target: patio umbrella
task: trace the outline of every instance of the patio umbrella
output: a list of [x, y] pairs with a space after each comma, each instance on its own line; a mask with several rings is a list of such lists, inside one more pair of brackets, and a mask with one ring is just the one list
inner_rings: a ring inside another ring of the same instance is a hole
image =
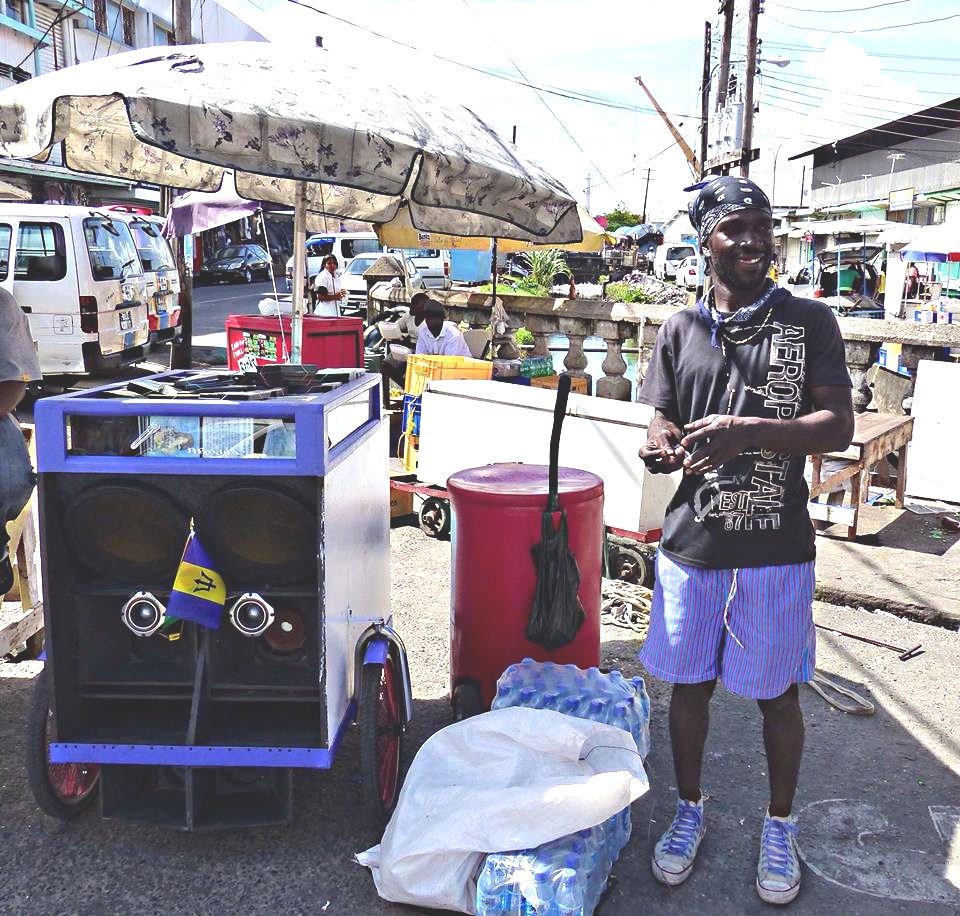
[[939, 263], [960, 261], [960, 227], [950, 223], [921, 227], [899, 253], [901, 259], [907, 261], [937, 262]]
[[[581, 230], [573, 199], [563, 187], [539, 167], [523, 159], [473, 112], [457, 104], [445, 105], [419, 89], [410, 92], [384, 85], [377, 68], [356, 66], [322, 49], [298, 49], [258, 41], [140, 49], [62, 69], [0, 91], [0, 154], [44, 161], [59, 145], [65, 165], [78, 170], [183, 188], [211, 191], [221, 188], [224, 170], [233, 168], [240, 197], [294, 206], [294, 275], [304, 275], [306, 211], [380, 222], [392, 220], [405, 201], [415, 228], [449, 234], [511, 238], [548, 244], [579, 241]], [[295, 284], [292, 360], [299, 362], [304, 294], [299, 283]]]
[[194, 191], [178, 196], [169, 208], [163, 230], [163, 235], [168, 238], [196, 233], [228, 224], [243, 217], [257, 213], [260, 209], [260, 203], [240, 197], [236, 190], [232, 172], [225, 171], [221, 188], [213, 192]]

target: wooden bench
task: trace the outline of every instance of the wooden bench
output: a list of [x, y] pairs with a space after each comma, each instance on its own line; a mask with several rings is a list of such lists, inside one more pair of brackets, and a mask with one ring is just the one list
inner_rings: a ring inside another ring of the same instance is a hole
[[[914, 419], [910, 417], [892, 414], [863, 413], [856, 415], [854, 434], [850, 447], [844, 451], [812, 456], [812, 479], [809, 510], [812, 519], [847, 525], [849, 541], [856, 538], [860, 505], [868, 498], [871, 468], [895, 451], [898, 457], [895, 506], [902, 509], [907, 469], [907, 447], [912, 437]], [[834, 489], [848, 479], [852, 481], [851, 507], [814, 502], [817, 497]], [[846, 466], [822, 480], [822, 464], [824, 458], [842, 459], [850, 463]]]

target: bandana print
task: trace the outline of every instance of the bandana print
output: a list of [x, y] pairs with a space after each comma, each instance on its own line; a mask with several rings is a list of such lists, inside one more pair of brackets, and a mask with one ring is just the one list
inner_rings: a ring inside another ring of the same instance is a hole
[[700, 315], [711, 328], [711, 346], [715, 349], [721, 349], [719, 335], [724, 326], [731, 324], [743, 324], [761, 316], [760, 314], [767, 305], [773, 306], [772, 298], [774, 293], [778, 291], [778, 287], [771, 281], [767, 281], [767, 285], [760, 297], [754, 302], [740, 308], [734, 313], [729, 315], [718, 312], [714, 304], [712, 289], [706, 298], [708, 302], [701, 298], [697, 303]]
[[688, 206], [688, 213], [692, 224], [697, 232], [701, 247], [706, 244], [712, 232], [721, 219], [734, 212], [746, 209], [757, 209], [772, 213], [771, 205], [765, 193], [753, 182], [746, 178], [723, 176], [710, 179], [688, 187], [687, 191], [698, 190], [699, 194], [691, 200]]

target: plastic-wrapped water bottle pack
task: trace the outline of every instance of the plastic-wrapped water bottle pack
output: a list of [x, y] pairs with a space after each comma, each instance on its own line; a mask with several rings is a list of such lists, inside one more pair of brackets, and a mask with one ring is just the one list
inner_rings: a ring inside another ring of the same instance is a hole
[[[611, 868], [632, 833], [629, 807], [602, 823], [530, 850], [486, 855], [477, 879], [476, 909], [479, 916], [591, 916], [606, 888]], [[605, 674], [594, 668], [583, 670], [574, 665], [560, 665], [524, 659], [520, 664], [510, 666], [500, 678], [493, 708], [520, 706], [548, 709], [624, 728], [632, 734], [643, 757], [649, 752], [649, 701], [642, 678], [625, 679], [618, 670]]]

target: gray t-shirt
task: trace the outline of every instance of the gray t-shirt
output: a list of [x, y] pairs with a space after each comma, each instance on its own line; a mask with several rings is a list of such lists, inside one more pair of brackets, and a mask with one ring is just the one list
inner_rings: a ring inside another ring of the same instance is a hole
[[[711, 343], [711, 330], [695, 306], [669, 317], [658, 333], [653, 356], [638, 399], [655, 407], [681, 427], [711, 414], [729, 413], [735, 416], [792, 419], [812, 412], [810, 388], [821, 386], [850, 386], [842, 339], [835, 316], [823, 303], [791, 297], [785, 290], [775, 291], [767, 318], [749, 342], [728, 346], [728, 360]], [[805, 456], [762, 451], [745, 453], [723, 464], [715, 476], [685, 475], [666, 512], [660, 549], [678, 562], [713, 569], [796, 564], [815, 558], [814, 534], [807, 510], [808, 491], [803, 475]], [[740, 336], [751, 336], [741, 325]]]
[[24, 382], [39, 381], [42, 377], [38, 356], [32, 337], [27, 316], [18, 305], [12, 294], [5, 289], [0, 288], [0, 381], [19, 381]]

